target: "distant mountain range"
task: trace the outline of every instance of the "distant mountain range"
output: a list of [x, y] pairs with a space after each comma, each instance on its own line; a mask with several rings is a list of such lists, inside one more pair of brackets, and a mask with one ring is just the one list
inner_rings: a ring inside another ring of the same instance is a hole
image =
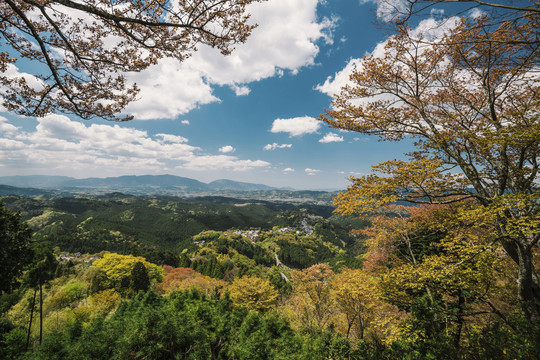
[[256, 184], [223, 179], [214, 181], [209, 183], [204, 183], [194, 179], [171, 175], [158, 175], [126, 176], [102, 178], [91, 178], [79, 179], [63, 176], [29, 175], [31, 176], [8, 176], [0, 177], [0, 184], [18, 187], [25, 187], [39, 189], [49, 189], [71, 191], [75, 191], [79, 189], [110, 190], [137, 190], [145, 192], [161, 192], [165, 190], [183, 192], [187, 193], [198, 192], [231, 191], [258, 191], [279, 190], [277, 188], [261, 184]]

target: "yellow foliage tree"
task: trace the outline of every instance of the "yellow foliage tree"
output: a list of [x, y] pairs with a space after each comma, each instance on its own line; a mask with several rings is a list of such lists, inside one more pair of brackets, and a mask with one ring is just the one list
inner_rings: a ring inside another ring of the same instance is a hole
[[398, 322], [396, 315], [398, 311], [390, 305], [385, 303], [381, 299], [381, 295], [379, 288], [378, 280], [372, 277], [364, 271], [360, 269], [353, 269], [343, 268], [340, 273], [335, 276], [331, 283], [331, 294], [339, 311], [345, 316], [347, 327], [345, 334], [347, 338], [364, 339], [367, 332], [369, 330], [376, 334], [379, 338], [383, 338], [397, 328]]
[[244, 306], [250, 310], [263, 311], [267, 311], [276, 305], [279, 298], [279, 294], [268, 279], [262, 279], [257, 277], [246, 276], [235, 279], [229, 288], [230, 296], [236, 306]]
[[85, 301], [85, 303], [74, 310], [76, 318], [84, 322], [88, 322], [96, 318], [109, 315], [119, 304], [122, 296], [113, 289], [107, 289], [92, 295]]
[[427, 34], [415, 33], [404, 27], [386, 42], [383, 54], [375, 54], [364, 58], [361, 65], [352, 72], [349, 83], [333, 101], [333, 108], [320, 118], [336, 128], [377, 135], [385, 140], [398, 141], [407, 138], [415, 139], [416, 151], [409, 154], [409, 160], [391, 160], [374, 166], [372, 174], [359, 178], [351, 178], [352, 184], [334, 200], [339, 213], [369, 212], [399, 200], [421, 203], [451, 203], [473, 198], [480, 208], [469, 212], [468, 216], [495, 230], [498, 243], [518, 267], [518, 294], [523, 312], [532, 321], [540, 324], [540, 278], [534, 266], [540, 235], [539, 227], [540, 197], [538, 182], [540, 147], [540, 84], [537, 70], [540, 48], [531, 44], [526, 37], [537, 32], [533, 27], [534, 21], [516, 22], [504, 21], [493, 27], [485, 17], [459, 20], [433, 45], [426, 42]]
[[[452, 335], [456, 346], [460, 343], [463, 328], [471, 324], [487, 321], [494, 314], [505, 321], [508, 314], [508, 304], [515, 300], [513, 296], [509, 296], [503, 289], [508, 282], [507, 278], [512, 272], [512, 266], [508, 266], [508, 260], [495, 244], [496, 232], [488, 226], [480, 226], [479, 222], [464, 215], [470, 213], [478, 207], [470, 201], [458, 204], [438, 205], [424, 205], [409, 208], [409, 215], [400, 217], [394, 214], [385, 216], [378, 215], [373, 223], [372, 227], [363, 232], [376, 240], [368, 239], [369, 248], [367, 260], [378, 276], [383, 299], [404, 309], [421, 308], [431, 313], [430, 322], [445, 323], [446, 335]], [[411, 328], [409, 333], [414, 333], [417, 329]], [[420, 298], [426, 297], [425, 304]]]
[[105, 273], [107, 278], [105, 281], [104, 287], [114, 288], [118, 290], [129, 287], [130, 277], [136, 263], [142, 262], [148, 271], [150, 278], [156, 280], [160, 279], [163, 269], [159, 266], [148, 262], [142, 257], [138, 257], [130, 255], [122, 255], [114, 253], [107, 253], [100, 259], [94, 261], [93, 266], [94, 266], [100, 269]]

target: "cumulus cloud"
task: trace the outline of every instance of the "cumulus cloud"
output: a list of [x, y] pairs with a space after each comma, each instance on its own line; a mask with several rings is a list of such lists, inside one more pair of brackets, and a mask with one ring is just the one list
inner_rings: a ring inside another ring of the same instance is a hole
[[185, 143], [189, 141], [187, 138], [180, 136], [173, 135], [169, 134], [156, 134], [157, 137], [161, 137], [163, 140], [163, 142], [178, 143]]
[[268, 144], [263, 147], [264, 150], [273, 150], [287, 148], [291, 148], [292, 146], [292, 144], [285, 144], [271, 143], [273, 144]]
[[236, 150], [233, 146], [229, 145], [227, 145], [220, 148], [219, 147], [219, 152], [225, 153], [229, 153], [237, 151]]
[[[175, 118], [203, 105], [221, 101], [213, 92], [216, 86], [229, 86], [239, 97], [250, 93], [249, 84], [270, 77], [283, 75], [285, 71], [296, 74], [301, 68], [314, 65], [319, 49], [317, 43], [322, 41], [328, 44], [333, 43], [333, 31], [336, 26], [337, 19], [317, 17], [317, 6], [320, 0], [298, 0], [292, 1], [270, 0], [251, 4], [246, 9], [251, 15], [250, 22], [258, 25], [244, 44], [237, 44], [234, 52], [229, 56], [223, 56], [218, 50], [206, 45], [200, 45], [198, 51], [181, 63], [174, 59], [166, 58], [142, 72], [126, 74], [127, 81], [138, 84], [140, 91], [137, 100], [129, 104], [124, 112], [134, 115], [139, 120]], [[22, 73], [13, 65], [9, 63], [5, 76], [23, 76], [29, 84], [37, 88], [43, 87], [42, 82], [34, 76]], [[60, 7], [62, 12], [89, 22], [90, 17], [79, 11]], [[119, 37], [112, 36], [106, 39], [105, 47], [112, 47], [118, 44]], [[59, 59], [65, 55], [57, 53]]]
[[181, 168], [192, 170], [214, 170], [218, 169], [222, 170], [245, 171], [257, 168], [264, 168], [270, 166], [270, 163], [260, 160], [241, 160], [236, 157], [228, 155], [209, 155], [205, 156], [198, 156], [193, 158], [181, 167]]
[[321, 171], [317, 169], [306, 168], [305, 171], [307, 174], [308, 175], [312, 176], [317, 174], [317, 173]]
[[284, 173], [294, 172], [295, 170], [289, 167], [284, 169], [283, 170]]
[[174, 59], [162, 59], [159, 63], [150, 67], [143, 72], [126, 75], [128, 81], [137, 83], [140, 89], [137, 100], [128, 105], [125, 112], [134, 115], [136, 119], [142, 120], [166, 118], [175, 118], [190, 111], [201, 105], [220, 101], [213, 94], [213, 90], [208, 81], [203, 78], [202, 74], [190, 68], [184, 63], [180, 63]]
[[203, 45], [189, 58], [181, 63], [171, 59], [164, 59], [143, 72], [127, 74], [128, 80], [136, 82], [140, 89], [139, 99], [127, 107], [126, 112], [132, 114], [138, 119], [174, 118], [202, 105], [220, 100], [212, 93], [215, 86], [229, 86], [237, 96], [247, 95], [250, 91], [248, 84], [269, 77], [280, 76], [286, 71], [297, 73], [302, 67], [314, 65], [314, 60], [319, 52], [317, 42], [322, 41], [329, 43], [333, 41], [332, 33], [337, 19], [321, 18], [317, 16], [317, 8], [318, 0], [300, 0], [292, 1], [270, 0], [265, 2], [251, 4], [248, 8], [252, 22], [258, 24], [245, 44], [238, 44], [232, 54], [225, 57], [216, 49]]
[[183, 120], [182, 119], [181, 124], [187, 125], [191, 125], [190, 124], [189, 120]]
[[188, 144], [188, 139], [178, 135], [161, 133], [152, 136], [147, 132], [117, 125], [88, 124], [71, 120], [63, 115], [51, 115], [37, 119], [38, 123], [34, 130], [25, 131], [12, 125], [5, 119], [0, 117], [0, 167], [4, 173], [8, 170], [16, 174], [18, 168], [30, 173], [76, 173], [86, 176], [114, 176], [124, 174], [141, 174], [169, 172], [178, 169], [201, 170], [224, 170], [241, 171], [267, 167], [271, 164], [261, 160], [241, 159], [236, 156], [209, 154], [199, 147]]
[[246, 86], [239, 86], [235, 84], [234, 83], [231, 87], [237, 96], [241, 96], [250, 95], [248, 94], [252, 91]]
[[306, 134], [313, 133], [317, 132], [321, 126], [321, 122], [313, 117], [304, 116], [306, 117], [300, 117], [285, 119], [278, 119], [274, 120], [272, 127], [270, 131], [273, 133], [285, 132], [290, 134], [290, 136], [298, 136]]
[[344, 141], [343, 137], [338, 135], [335, 133], [329, 133], [319, 140], [320, 143], [343, 142]]
[[326, 94], [331, 97], [334, 97], [340, 93], [342, 87], [349, 83], [349, 78], [355, 67], [361, 63], [361, 59], [350, 59], [344, 68], [340, 71], [336, 72], [334, 76], [329, 76], [324, 83], [316, 86], [315, 89], [321, 92]]
[[9, 124], [7, 119], [1, 116], [0, 117], [0, 133], [11, 134], [15, 133], [18, 129], [19, 128], [11, 124]]

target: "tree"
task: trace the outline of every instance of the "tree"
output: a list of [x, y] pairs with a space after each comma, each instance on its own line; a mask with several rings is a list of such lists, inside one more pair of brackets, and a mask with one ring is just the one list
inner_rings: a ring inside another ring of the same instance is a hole
[[301, 271], [292, 271], [293, 282], [296, 287], [296, 292], [300, 298], [301, 302], [301, 309], [309, 327], [312, 328], [314, 320], [318, 330], [322, 331], [330, 317], [333, 303], [330, 290], [331, 290], [330, 283], [331, 279], [334, 275], [334, 273], [328, 264], [316, 264]]
[[480, 9], [483, 13], [488, 13], [491, 19], [490, 24], [499, 24], [502, 22], [529, 22], [533, 31], [526, 35], [527, 40], [521, 39], [522, 43], [537, 44], [540, 42], [539, 38], [540, 4], [539, 0], [532, 0], [520, 2], [500, 2], [477, 0], [423, 0], [395, 1], [382, 0], [379, 4], [384, 6], [380, 7], [387, 19], [392, 19], [399, 24], [403, 25], [408, 22], [412, 18], [428, 14], [432, 15], [433, 8], [436, 6], [443, 6], [448, 3], [460, 3], [457, 11], [453, 8], [444, 7], [445, 11], [445, 15], [440, 13], [438, 16], [446, 16], [447, 18], [457, 13], [463, 13], [467, 10]]
[[140, 261], [134, 264], [134, 266], [131, 272], [131, 282], [130, 286], [135, 292], [142, 291], [147, 291], [150, 286], [150, 279], [148, 275], [148, 271], [143, 263]]
[[21, 222], [20, 215], [12, 212], [0, 201], [0, 294], [11, 291], [16, 284], [16, 280], [22, 273], [25, 267], [32, 259], [31, 239], [32, 233], [30, 227], [25, 223]]
[[479, 224], [490, 224], [505, 252], [519, 266], [518, 294], [523, 312], [533, 322], [540, 323], [540, 279], [534, 265], [534, 253], [540, 239], [538, 160], [540, 153], [540, 90], [536, 66], [540, 49], [518, 41], [523, 35], [536, 31], [527, 23], [502, 23], [499, 27], [488, 26], [485, 17], [474, 19], [462, 19], [435, 45], [425, 45], [423, 34], [416, 36], [406, 27], [387, 41], [383, 56], [367, 56], [350, 77], [350, 85], [344, 87], [333, 102], [334, 108], [321, 117], [333, 127], [377, 135], [384, 140], [397, 141], [407, 138], [415, 139], [416, 151], [409, 154], [409, 160], [392, 160], [374, 166], [372, 174], [361, 178], [353, 178], [347, 192], [338, 195], [335, 202], [341, 214], [368, 211], [401, 200], [417, 203], [449, 203], [473, 199], [479, 206], [468, 210], [468, 216]]
[[236, 306], [244, 306], [250, 310], [255, 310], [263, 312], [268, 310], [277, 304], [280, 295], [268, 279], [262, 279], [257, 277], [243, 276], [243, 277], [235, 279], [229, 289], [231, 298]]
[[33, 259], [31, 267], [26, 274], [26, 278], [25, 280], [28, 285], [34, 288], [34, 294], [31, 307], [31, 314], [28, 328], [26, 348], [28, 348], [35, 302], [37, 290], [39, 289], [39, 310], [40, 316], [39, 343], [42, 344], [43, 334], [43, 285], [48, 281], [53, 279], [58, 265], [57, 261], [53, 254], [52, 249], [49, 243], [42, 242], [34, 244], [33, 249]]
[[219, 292], [219, 290], [227, 286], [227, 282], [217, 279], [211, 278], [201, 274], [190, 268], [173, 268], [165, 264], [164, 269], [164, 277], [162, 282], [156, 285], [156, 290], [160, 293], [169, 294], [173, 291], [184, 290], [188, 290], [194, 288], [207, 294], [215, 294]]
[[367, 330], [375, 318], [376, 307], [382, 307], [381, 303], [377, 301], [379, 296], [375, 280], [369, 276], [361, 269], [352, 270], [344, 267], [341, 272], [332, 280], [332, 294], [340, 311], [345, 314], [347, 325], [346, 337], [349, 338], [351, 334], [351, 330], [354, 330], [358, 339], [364, 339]]
[[[126, 84], [123, 72], [142, 71], [164, 57], [176, 58], [181, 61], [190, 55], [202, 43], [219, 49], [224, 54], [230, 53], [234, 45], [245, 41], [254, 27], [247, 23], [249, 16], [245, 12], [246, 5], [260, 0], [204, 0], [200, 1], [164, 0], [139, 1], [131, 0], [97, 1], [91, 0], [76, 1], [68, 0], [5, 0], [0, 5], [0, 34], [5, 51], [0, 53], [0, 82], [6, 89], [4, 96], [4, 105], [9, 110], [28, 116], [40, 116], [55, 111], [71, 113], [86, 119], [96, 116], [111, 120], [119, 120], [116, 114], [136, 97], [137, 86]], [[13, 76], [13, 63], [23, 59], [31, 62], [36, 70], [35, 79], [27, 76]], [[130, 115], [119, 119], [128, 121]]]
[[148, 275], [152, 279], [160, 279], [163, 269], [157, 265], [149, 263], [143, 258], [130, 255], [122, 255], [114, 253], [107, 253], [100, 259], [94, 261], [93, 265], [105, 273], [106, 277], [106, 281], [99, 276], [99, 286], [95, 286], [97, 290], [101, 290], [105, 288], [114, 288], [121, 293], [125, 293], [132, 283], [132, 273], [137, 263], [143, 263]]

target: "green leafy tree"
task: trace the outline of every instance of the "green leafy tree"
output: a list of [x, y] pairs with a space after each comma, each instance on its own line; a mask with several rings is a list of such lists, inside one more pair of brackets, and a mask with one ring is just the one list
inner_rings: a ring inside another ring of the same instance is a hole
[[135, 292], [142, 291], [146, 292], [150, 286], [150, 280], [146, 266], [140, 261], [136, 263], [131, 272], [131, 282], [130, 286]]
[[26, 348], [28, 348], [29, 343], [36, 297], [36, 293], [39, 289], [39, 311], [40, 317], [39, 342], [41, 345], [43, 338], [43, 285], [48, 281], [53, 279], [57, 269], [58, 263], [51, 249], [50, 244], [46, 243], [36, 243], [33, 248], [34, 258], [31, 267], [26, 275], [26, 281], [28, 285], [34, 288], [34, 294], [31, 307], [31, 314], [28, 328], [27, 337]]
[[31, 262], [33, 253], [31, 247], [31, 240], [32, 232], [28, 225], [20, 220], [20, 215], [12, 212], [0, 201], [0, 294], [13, 290], [17, 283], [17, 279], [22, 273], [25, 267]]

